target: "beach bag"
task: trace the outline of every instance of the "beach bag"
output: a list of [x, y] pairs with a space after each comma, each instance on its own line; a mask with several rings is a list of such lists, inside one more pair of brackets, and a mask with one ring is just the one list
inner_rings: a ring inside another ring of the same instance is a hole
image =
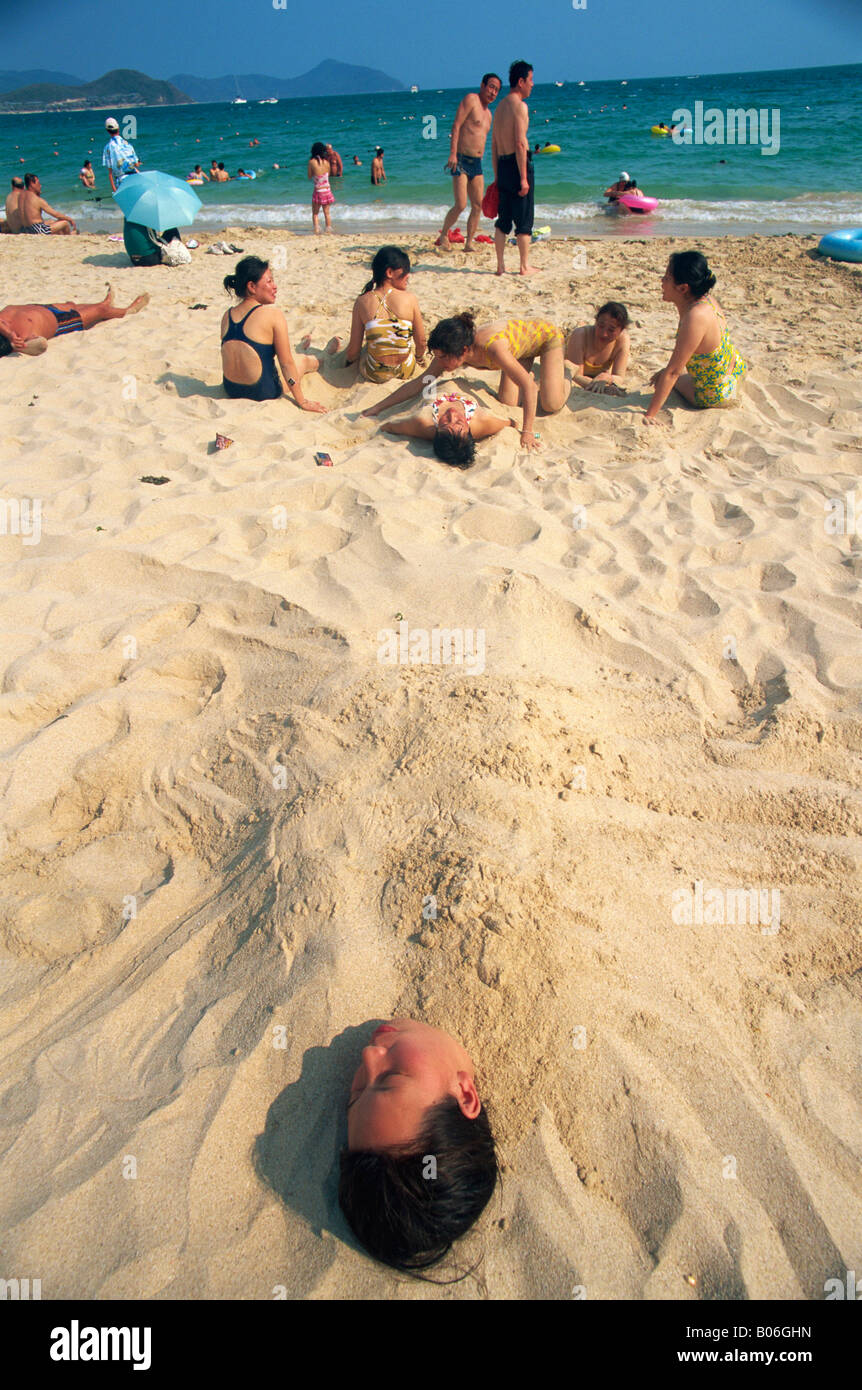
[[192, 259], [191, 253], [178, 238], [164, 244], [161, 249], [161, 258], [163, 264], [173, 267], [190, 263]]
[[497, 217], [499, 209], [499, 190], [496, 182], [493, 182], [486, 191], [482, 204], [482, 212], [486, 218], [493, 219]]

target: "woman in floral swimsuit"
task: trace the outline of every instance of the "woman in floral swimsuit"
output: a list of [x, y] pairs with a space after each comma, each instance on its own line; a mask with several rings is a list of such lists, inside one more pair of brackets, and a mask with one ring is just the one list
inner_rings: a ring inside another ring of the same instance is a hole
[[727, 406], [735, 401], [739, 384], [746, 371], [746, 364], [731, 342], [723, 312], [709, 294], [716, 282], [704, 256], [696, 251], [672, 253], [662, 280], [662, 297], [675, 305], [680, 317], [675, 347], [667, 366], [652, 377], [650, 384], [655, 388], [653, 399], [645, 412], [644, 423], [652, 425], [672, 389], [676, 388], [691, 404], [703, 408]]

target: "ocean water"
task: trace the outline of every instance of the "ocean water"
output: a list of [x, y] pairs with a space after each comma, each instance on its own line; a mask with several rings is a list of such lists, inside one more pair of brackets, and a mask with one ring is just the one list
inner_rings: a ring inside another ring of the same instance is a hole
[[[693, 235], [807, 233], [862, 225], [862, 65], [711, 76], [535, 85], [530, 102], [530, 142], [560, 144], [560, 154], [536, 156], [536, 226], [548, 224], [556, 235]], [[451, 201], [451, 178], [444, 172], [451, 122], [464, 89], [281, 101], [276, 105], [198, 105], [111, 112], [122, 121], [127, 113], [137, 122], [134, 144], [143, 165], [184, 177], [198, 161], [206, 170], [215, 155], [233, 175], [239, 166], [255, 169], [258, 179], [197, 188], [202, 204], [195, 226], [213, 230], [227, 225], [260, 224], [310, 232], [310, 189], [305, 170], [312, 142], [330, 139], [344, 160], [344, 178], [333, 181], [335, 230], [397, 234], [435, 231]], [[76, 216], [83, 231], [116, 231], [122, 222], [101, 165], [105, 112], [0, 116], [0, 180], [5, 191], [12, 173], [38, 171], [49, 203]], [[697, 101], [706, 109], [754, 108], [765, 113], [764, 134], [778, 151], [767, 155], [760, 144], [684, 144], [650, 134], [650, 126], [685, 107], [695, 115]], [[608, 211], [600, 193], [625, 168], [645, 192], [660, 199], [656, 213], [645, 216]], [[375, 189], [370, 182], [370, 164], [376, 144], [384, 146], [387, 184]], [[76, 176], [85, 157], [93, 159], [98, 187], [88, 196]], [[486, 185], [491, 179], [490, 138], [486, 155]]]

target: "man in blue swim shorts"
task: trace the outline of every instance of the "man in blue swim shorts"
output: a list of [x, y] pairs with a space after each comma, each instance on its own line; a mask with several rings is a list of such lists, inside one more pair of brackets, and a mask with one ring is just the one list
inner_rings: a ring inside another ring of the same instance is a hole
[[6, 306], [0, 310], [0, 358], [15, 352], [36, 356], [45, 351], [49, 339], [75, 332], [80, 332], [98, 323], [137, 313], [150, 301], [147, 294], [139, 296], [127, 308], [119, 308], [113, 304], [113, 293], [109, 286], [105, 299], [97, 304], [77, 304], [71, 301], [60, 304], [42, 305], [34, 304]]
[[446, 213], [442, 230], [435, 244], [439, 247], [448, 244], [449, 232], [465, 209], [468, 196], [471, 204], [464, 252], [476, 251], [473, 243], [479, 224], [484, 188], [482, 158], [492, 118], [490, 109], [501, 88], [501, 79], [493, 72], [482, 77], [479, 91], [466, 94], [459, 105], [450, 135], [450, 155], [445, 168], [453, 177], [454, 206]]

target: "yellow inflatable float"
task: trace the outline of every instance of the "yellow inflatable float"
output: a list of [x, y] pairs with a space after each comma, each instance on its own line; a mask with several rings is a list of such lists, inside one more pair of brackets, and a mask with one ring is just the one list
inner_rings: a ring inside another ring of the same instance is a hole
[[556, 153], [560, 152], [561, 146], [554, 144], [548, 144], [541, 148], [537, 153], [544, 154]]
[[667, 128], [657, 125], [653, 125], [651, 128], [651, 133], [660, 136], [667, 136], [672, 132]]

